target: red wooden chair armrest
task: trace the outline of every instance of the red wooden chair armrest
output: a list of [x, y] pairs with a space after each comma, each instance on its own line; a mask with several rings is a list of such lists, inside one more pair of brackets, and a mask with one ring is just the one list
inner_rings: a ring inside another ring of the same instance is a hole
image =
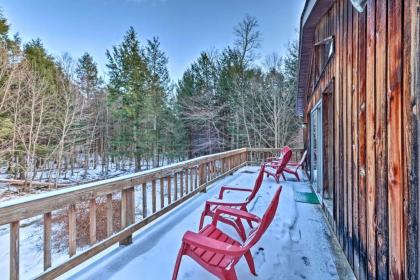
[[268, 167], [277, 168], [282, 164], [279, 162], [273, 162], [269, 164], [268, 163]]
[[223, 186], [222, 185], [219, 195], [219, 199], [223, 199], [224, 191], [227, 190], [241, 191], [246, 192], [252, 192], [253, 190], [251, 189], [235, 187]]
[[267, 160], [265, 161], [272, 161], [280, 159], [277, 157], [269, 157], [265, 159]]
[[221, 214], [225, 214], [236, 217], [245, 219], [249, 221], [257, 222], [261, 222], [261, 219], [257, 216], [248, 212], [241, 210], [222, 206], [222, 207], [216, 209], [212, 223], [215, 226]]
[[244, 205], [244, 202], [231, 202], [219, 200], [207, 200], [206, 202], [206, 206], [215, 206], [213, 205], [220, 206], [231, 206], [229, 207], [236, 206], [240, 206]]
[[292, 171], [292, 173], [295, 172], [296, 172], [296, 170], [292, 170], [288, 168], [284, 168], [284, 172], [286, 172], [291, 173]]
[[187, 230], [183, 237], [183, 242], [190, 245], [209, 251], [226, 255], [238, 257], [243, 255], [243, 250], [240, 246], [228, 244], [199, 234], [200, 233], [195, 233]]

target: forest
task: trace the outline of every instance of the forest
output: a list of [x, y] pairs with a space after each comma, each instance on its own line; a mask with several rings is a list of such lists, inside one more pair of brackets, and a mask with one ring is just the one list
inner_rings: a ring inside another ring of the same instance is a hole
[[58, 57], [51, 54], [39, 38], [24, 43], [19, 35], [11, 35], [9, 21], [0, 14], [0, 183], [16, 183], [28, 192], [35, 186], [57, 187], [115, 176], [129, 172], [136, 172], [203, 155], [244, 147], [276, 147], [299, 145], [300, 120], [295, 113], [295, 102], [297, 87], [298, 41], [291, 41], [284, 57], [275, 53], [264, 56], [260, 53], [262, 39], [257, 18], [247, 16], [232, 29], [233, 43], [220, 50], [203, 51], [185, 72], [179, 81], [172, 81], [168, 69], [168, 59], [157, 36], [144, 41], [132, 26], [123, 35], [120, 43], [106, 50], [107, 63], [105, 77], [100, 76], [97, 64], [92, 56], [87, 52], [79, 58], [74, 58], [65, 53]]

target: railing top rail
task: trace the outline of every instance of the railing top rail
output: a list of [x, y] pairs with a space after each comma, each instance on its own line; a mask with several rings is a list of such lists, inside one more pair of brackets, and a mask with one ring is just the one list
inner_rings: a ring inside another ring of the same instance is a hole
[[[283, 149], [281, 148], [247, 148], [246, 147], [247, 151], [262, 152], [266, 152], [279, 151]], [[291, 148], [291, 150], [296, 151], [303, 151], [304, 149], [303, 147], [299, 147], [297, 148]]]
[[0, 225], [32, 217], [58, 209], [61, 209], [67, 205], [84, 201], [103, 195], [124, 189], [149, 181], [158, 179], [164, 177], [171, 176], [173, 173], [178, 172], [185, 168], [190, 168], [195, 167], [201, 164], [249, 151], [245, 148], [235, 150], [204, 156], [181, 162], [161, 167], [135, 173], [122, 176], [76, 186], [63, 189], [16, 199], [0, 203]]

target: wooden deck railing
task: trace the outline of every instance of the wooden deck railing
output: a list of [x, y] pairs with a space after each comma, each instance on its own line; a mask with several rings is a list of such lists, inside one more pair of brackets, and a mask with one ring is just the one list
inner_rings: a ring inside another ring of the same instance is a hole
[[[43, 219], [43, 253], [44, 271], [36, 279], [52, 279], [62, 274], [95, 255], [115, 244], [127, 245], [131, 243], [132, 234], [151, 222], [200, 192], [205, 192], [207, 186], [219, 179], [250, 163], [261, 162], [267, 157], [277, 154], [280, 149], [264, 149], [244, 148], [231, 151], [205, 156], [171, 165], [129, 175], [68, 188], [6, 202], [0, 203], [0, 225], [10, 224], [10, 279], [19, 279], [19, 242], [20, 224], [22, 220], [42, 215]], [[51, 261], [52, 249], [52, 212], [58, 210], [66, 211], [67, 219], [68, 251], [69, 259], [63, 263], [53, 266]], [[77, 254], [77, 226], [76, 222], [77, 212], [76, 204], [87, 203], [89, 215], [89, 248]], [[105, 207], [106, 233], [106, 238], [99, 241], [97, 237], [97, 198], [105, 198]], [[120, 227], [117, 232], [113, 232], [113, 196], [118, 198], [120, 217]], [[136, 211], [135, 198], [141, 199], [140, 208]], [[295, 150], [296, 160], [300, 155], [300, 150]]]

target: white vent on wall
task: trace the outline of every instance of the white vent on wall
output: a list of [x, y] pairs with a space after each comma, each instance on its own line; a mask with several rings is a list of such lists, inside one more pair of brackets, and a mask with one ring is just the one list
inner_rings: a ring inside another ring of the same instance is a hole
[[358, 12], [362, 13], [365, 9], [367, 2], [367, 0], [351, 0], [351, 1], [353, 5], [356, 9]]

